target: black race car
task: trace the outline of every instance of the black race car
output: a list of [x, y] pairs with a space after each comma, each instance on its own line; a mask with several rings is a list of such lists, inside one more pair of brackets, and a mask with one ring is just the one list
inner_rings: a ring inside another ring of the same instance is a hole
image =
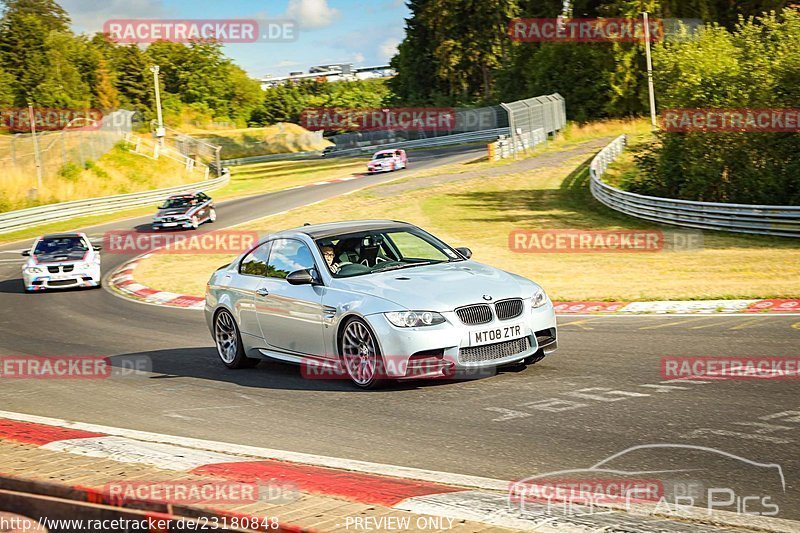
[[200, 224], [207, 222], [213, 223], [216, 219], [216, 214], [213, 201], [209, 196], [202, 192], [195, 192], [169, 196], [153, 218], [152, 230], [184, 228], [182, 229], [197, 229]]

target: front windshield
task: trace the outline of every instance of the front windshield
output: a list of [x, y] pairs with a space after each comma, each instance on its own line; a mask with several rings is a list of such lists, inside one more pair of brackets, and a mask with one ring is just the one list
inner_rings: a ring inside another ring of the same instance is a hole
[[41, 256], [64, 255], [69, 257], [82, 256], [88, 249], [87, 245], [81, 237], [60, 237], [58, 238], [50, 238], [39, 241], [36, 246], [33, 253], [36, 256]]
[[392, 158], [394, 155], [394, 153], [388, 152], [386, 153], [378, 153], [373, 156], [373, 160], [383, 159], [388, 158]]
[[385, 271], [463, 260], [458, 253], [441, 241], [419, 229], [389, 229], [383, 230], [359, 232], [317, 240], [317, 244], [332, 275], [337, 278], [351, 277]]
[[161, 207], [161, 209], [186, 208], [192, 204], [192, 199], [185, 197], [181, 197], [179, 198], [171, 198], [167, 199]]

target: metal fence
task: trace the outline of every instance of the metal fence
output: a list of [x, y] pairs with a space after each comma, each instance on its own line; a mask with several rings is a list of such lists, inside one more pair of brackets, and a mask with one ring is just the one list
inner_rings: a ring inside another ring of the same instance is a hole
[[455, 119], [453, 128], [443, 129], [409, 130], [390, 130], [355, 132], [345, 133], [334, 135], [328, 138], [341, 150], [365, 147], [372, 147], [387, 144], [436, 138], [465, 133], [507, 128], [509, 124], [507, 112], [500, 106], [489, 106], [478, 108], [454, 108]]
[[158, 204], [171, 195], [194, 191], [208, 191], [222, 187], [228, 184], [230, 180], [230, 174], [226, 171], [221, 177], [210, 180], [150, 191], [52, 204], [0, 214], [0, 234], [22, 229], [37, 224], [54, 222], [80, 216], [105, 214], [117, 212], [132, 208]]
[[551, 135], [563, 129], [566, 125], [566, 107], [564, 98], [558, 92], [554, 94], [526, 99], [508, 103], [504, 103], [500, 106], [507, 111], [511, 138], [510, 147], [511, 155], [527, 150], [530, 145], [535, 145], [536, 134], [537, 130], [543, 130], [546, 135]]
[[624, 149], [627, 137], [623, 134], [599, 152], [590, 165], [591, 192], [594, 197], [609, 208], [634, 217], [658, 223], [709, 230], [716, 230], [740, 233], [768, 235], [799, 238], [800, 234], [800, 206], [751, 205], [703, 202], [669, 199], [642, 195], [623, 191], [603, 182], [601, 178], [606, 171], [609, 164], [615, 160]]
[[98, 159], [131, 132], [133, 111], [118, 110], [105, 116], [99, 125], [93, 125], [80, 129], [64, 130], [56, 132], [37, 132], [34, 140], [33, 134], [16, 134], [8, 136], [0, 136], [0, 166], [7, 172], [14, 172], [23, 178], [30, 180], [30, 188], [37, 187], [37, 158], [39, 163], [43, 177], [53, 176], [59, 173], [67, 164], [71, 163], [83, 168], [88, 161]]
[[527, 152], [531, 149], [540, 144], [546, 144], [547, 140], [547, 135], [544, 130], [540, 128], [533, 131], [514, 136], [504, 135], [500, 137], [496, 142], [488, 144], [489, 160], [498, 160], [507, 158], [521, 152]]

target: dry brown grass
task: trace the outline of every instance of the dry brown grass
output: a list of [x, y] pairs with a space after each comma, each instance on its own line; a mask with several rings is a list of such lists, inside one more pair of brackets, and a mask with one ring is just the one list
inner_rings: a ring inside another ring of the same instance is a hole
[[[250, 223], [242, 227], [266, 232], [298, 226], [306, 222], [322, 222], [363, 218], [394, 218], [417, 224], [455, 246], [467, 246], [473, 249], [475, 259], [531, 278], [543, 284], [554, 300], [635, 300], [797, 297], [800, 293], [800, 244], [786, 239], [736, 236], [712, 232], [703, 233], [703, 249], [690, 251], [665, 251], [653, 253], [591, 253], [521, 254], [508, 249], [508, 235], [514, 229], [645, 229], [680, 230], [655, 226], [620, 215], [595, 202], [588, 192], [587, 156], [568, 159], [549, 167], [522, 173], [513, 173], [488, 179], [479, 177], [410, 190], [398, 196], [382, 196], [378, 187]], [[141, 282], [162, 289], [201, 295], [207, 278], [227, 258], [213, 257], [157, 256], [143, 263], [136, 275]], [[183, 277], [174, 275], [182, 261], [192, 265]], [[619, 130], [601, 128], [593, 132], [602, 136], [616, 134]]]

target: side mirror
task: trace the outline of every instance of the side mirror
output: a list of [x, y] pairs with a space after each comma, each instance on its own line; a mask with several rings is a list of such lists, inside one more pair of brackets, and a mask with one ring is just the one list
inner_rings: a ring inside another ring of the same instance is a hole
[[27, 257], [31, 255], [30, 250], [23, 250], [21, 253], [21, 255]]
[[470, 248], [464, 247], [459, 247], [455, 249], [458, 252], [463, 256], [468, 259], [472, 257], [472, 252]]
[[94, 245], [92, 246], [94, 251], [98, 252], [102, 250], [102, 246], [98, 245]]
[[315, 274], [309, 269], [303, 269], [292, 272], [286, 276], [286, 280], [292, 285], [313, 285], [318, 283]]

